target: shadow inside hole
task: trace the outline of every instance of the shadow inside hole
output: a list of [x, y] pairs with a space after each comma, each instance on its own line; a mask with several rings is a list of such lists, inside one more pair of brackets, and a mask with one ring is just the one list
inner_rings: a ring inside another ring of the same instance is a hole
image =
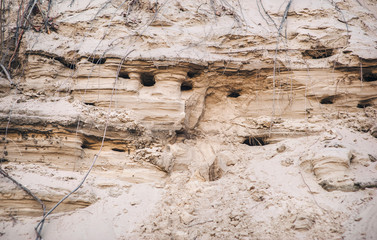
[[363, 81], [368, 82], [370, 82], [377, 81], [377, 74], [372, 73], [370, 72], [366, 72], [368, 73], [364, 73], [363, 76]]
[[121, 152], [125, 152], [125, 150], [123, 149], [116, 148], [112, 148], [112, 151]]
[[369, 102], [365, 102], [361, 101], [357, 104], [357, 108], [364, 108], [372, 106], [373, 105]]
[[249, 146], [263, 146], [268, 144], [268, 142], [267, 137], [263, 136], [249, 136], [251, 137], [247, 137], [243, 142], [243, 144], [245, 144]]
[[95, 103], [88, 102], [84, 102], [85, 105], [91, 106], [95, 106]]
[[196, 77], [200, 75], [200, 72], [196, 71], [189, 71], [188, 73], [187, 71], [187, 76], [188, 78], [192, 78]]
[[305, 57], [308, 57], [314, 59], [318, 59], [325, 58], [329, 57], [333, 55], [333, 49], [326, 49], [322, 48], [324, 49], [316, 49], [306, 50], [301, 54]]
[[129, 74], [126, 72], [120, 72], [118, 76], [118, 77], [126, 79], [130, 79]]
[[155, 81], [153, 74], [149, 73], [142, 73], [140, 76], [141, 80], [141, 84], [144, 86], [148, 87], [150, 86], [154, 86], [156, 82]]
[[227, 96], [227, 97], [234, 98], [238, 98], [240, 95], [240, 91], [234, 91], [230, 92]]
[[320, 100], [320, 104], [333, 104], [335, 101], [335, 96], [329, 96], [327, 97], [326, 97]]
[[187, 91], [192, 90], [193, 86], [191, 82], [183, 82], [181, 85], [180, 89], [182, 90], [180, 91]]

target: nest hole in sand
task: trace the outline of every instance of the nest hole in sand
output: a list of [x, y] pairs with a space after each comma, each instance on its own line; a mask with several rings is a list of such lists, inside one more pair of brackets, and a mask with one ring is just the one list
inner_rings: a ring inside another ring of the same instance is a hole
[[368, 82], [370, 82], [377, 81], [377, 73], [368, 72], [364, 72], [366, 73], [363, 73], [363, 81]]
[[143, 73], [140, 75], [141, 81], [141, 83], [142, 85], [147, 87], [154, 86], [156, 82], [155, 83], [154, 75], [150, 73]]
[[249, 146], [263, 146], [269, 144], [268, 137], [266, 136], [248, 136], [250, 137], [246, 137], [242, 143], [243, 144], [245, 144]]
[[302, 54], [305, 57], [313, 59], [317, 59], [326, 58], [332, 56], [334, 51], [333, 50], [333, 49], [322, 48], [318, 48], [316, 49], [312, 49], [303, 51]]
[[118, 77], [126, 79], [130, 79], [129, 74], [126, 72], [120, 72], [118, 76]]
[[233, 90], [235, 91], [231, 91], [227, 96], [227, 97], [232, 98], [237, 98], [242, 95], [239, 93], [242, 91], [238, 90]]
[[125, 150], [123, 149], [116, 148], [112, 148], [112, 151], [121, 152], [125, 152]]
[[182, 82], [181, 87], [180, 86], [181, 91], [187, 91], [192, 90], [193, 86], [192, 82], [187, 81], [183, 81], [185, 82]]
[[335, 98], [337, 97], [333, 96], [329, 96], [327, 97], [326, 97], [320, 100], [320, 104], [333, 104], [335, 102]]

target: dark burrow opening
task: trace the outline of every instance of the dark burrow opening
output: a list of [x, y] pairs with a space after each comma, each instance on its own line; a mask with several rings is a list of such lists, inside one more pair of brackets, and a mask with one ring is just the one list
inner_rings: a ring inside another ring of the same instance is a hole
[[103, 64], [105, 63], [107, 59], [105, 58], [98, 58], [90, 57], [89, 56], [88, 61], [93, 63], [94, 64]]
[[227, 95], [227, 97], [234, 98], [238, 98], [240, 95], [240, 90], [236, 90], [231, 92]]
[[32, 15], [36, 16], [34, 15], [36, 15], [40, 13], [41, 13], [39, 8], [37, 4], [33, 6], [35, 7], [32, 8], [32, 13], [31, 11]]
[[112, 151], [121, 152], [125, 152], [125, 150], [123, 149], [116, 148], [112, 148]]
[[94, 106], [95, 106], [95, 103], [88, 102], [84, 102], [85, 105]]
[[11, 67], [12, 69], [16, 69], [21, 66], [20, 60], [19, 62], [17, 59], [13, 60], [11, 63]]
[[333, 104], [335, 101], [335, 96], [329, 96], [327, 97], [326, 97], [320, 100], [320, 104]]
[[370, 82], [377, 81], [377, 73], [368, 72], [364, 72], [366, 73], [363, 73], [363, 81], [368, 82]]
[[182, 92], [183, 91], [187, 91], [192, 90], [193, 87], [192, 82], [188, 82], [186, 81], [182, 83], [180, 88]]
[[200, 75], [200, 72], [198, 71], [189, 71], [187, 74], [188, 78], [192, 78], [196, 77]]
[[369, 100], [364, 100], [366, 101], [361, 101], [357, 104], [357, 108], [364, 108], [372, 106], [372, 105]]
[[269, 144], [268, 139], [266, 136], [249, 136], [243, 141], [243, 145], [244, 144], [251, 146], [263, 146]]
[[129, 74], [126, 72], [120, 72], [118, 76], [118, 77], [126, 79], [130, 79]]
[[155, 80], [153, 74], [149, 73], [142, 73], [140, 76], [141, 80], [141, 84], [144, 86], [150, 87], [148, 86], [154, 86], [155, 84]]
[[301, 54], [305, 57], [309, 57], [313, 59], [318, 59], [325, 58], [329, 57], [333, 55], [333, 49], [319, 48], [317, 49], [306, 50]]
[[70, 63], [66, 65], [68, 68], [72, 69], [76, 69], [76, 65], [71, 63]]
[[177, 130], [175, 131], [176, 137], [182, 139], [190, 139], [190, 135], [186, 130], [182, 128], [183, 129]]

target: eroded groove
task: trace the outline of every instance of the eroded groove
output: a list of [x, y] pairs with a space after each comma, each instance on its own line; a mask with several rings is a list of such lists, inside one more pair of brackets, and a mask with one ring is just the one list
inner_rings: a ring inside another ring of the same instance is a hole
[[103, 64], [105, 63], [107, 59], [105, 58], [97, 58], [91, 57], [87, 59], [88, 61], [93, 63], [94, 64]]
[[84, 139], [81, 145], [81, 148], [84, 149], [89, 149], [91, 144], [88, 142], [90, 141], [88, 141], [85, 139]]
[[334, 51], [333, 49], [325, 48], [321, 49], [321, 48], [317, 49], [312, 49], [303, 51], [302, 54], [305, 58], [306, 57], [314, 59], [318, 59], [325, 58], [332, 56]]
[[355, 182], [354, 186], [355, 186], [356, 189], [360, 189], [373, 188], [377, 188], [377, 180], [373, 181], [367, 182]]
[[[91, 136], [85, 135], [82, 140], [81, 148], [84, 149], [89, 149], [96, 150], [98, 145], [101, 143], [102, 139], [101, 137], [90, 135]], [[107, 140], [106, 138], [105, 140]]]
[[55, 54], [50, 53], [46, 53], [39, 51], [30, 51], [26, 52], [26, 55], [36, 55], [44, 57], [50, 59], [56, 60], [60, 62], [61, 64], [70, 69], [76, 69], [77, 67], [75, 63], [75, 61], [69, 61], [63, 57]]

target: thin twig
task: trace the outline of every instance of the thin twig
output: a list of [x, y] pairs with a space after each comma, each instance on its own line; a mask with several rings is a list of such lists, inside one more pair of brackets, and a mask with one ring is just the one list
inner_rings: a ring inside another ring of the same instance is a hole
[[7, 78], [11, 85], [14, 85], [14, 82], [12, 80], [10, 75], [8, 71], [3, 64], [0, 63], [0, 66], [5, 74]]
[[17, 43], [14, 51], [11, 57], [8, 65], [8, 69], [12, 68], [11, 67], [11, 64], [13, 60], [17, 53], [20, 43], [21, 40], [24, 32], [24, 28], [23, 30], [22, 28], [21, 33], [18, 38], [17, 41]]
[[24, 191], [29, 195], [35, 199], [41, 206], [43, 210], [43, 214], [45, 214], [46, 207], [42, 200], [39, 198], [34, 194], [27, 188], [12, 177], [5, 171], [0, 167], [0, 174], [2, 175], [10, 180]]
[[261, 0], [259, 0], [259, 3], [258, 2], [258, 1], [256, 1], [257, 3], [258, 10], [263, 19], [265, 20], [268, 25], [270, 24], [268, 22], [260, 11], [260, 9], [259, 5], [260, 4], [264, 12], [267, 16], [273, 23], [277, 31], [278, 29], [278, 28], [275, 22], [267, 12]]
[[345, 17], [342, 11], [341, 10], [336, 4], [333, 0], [328, 0], [341, 15], [346, 26], [347, 34], [348, 38], [350, 38], [350, 36], [348, 22], [345, 18]]
[[320, 206], [316, 200], [316, 198], [314, 196], [313, 192], [310, 187], [305, 180], [301, 171], [300, 169], [299, 171], [300, 175], [304, 183], [308, 189], [313, 199], [313, 200], [318, 207], [322, 210], [326, 212], [327, 212], [327, 210]]
[[192, 227], [198, 225], [204, 224], [210, 222], [214, 222], [214, 220], [209, 220], [201, 222], [200, 222], [189, 225], [188, 227]]
[[3, 22], [3, 18], [4, 20], [3, 13], [5, 12], [3, 8], [4, 3], [3, 0], [1, 0], [0, 3], [0, 32], [1, 30], [0, 35], [1, 49], [0, 53], [3, 54], [3, 45], [4, 39]]
[[280, 33], [285, 22], [287, 18], [288, 12], [289, 9], [292, 2], [292, 0], [290, 0], [287, 5], [284, 12], [279, 28], [277, 30], [276, 45], [274, 57], [273, 76], [273, 102], [272, 117], [270, 127], [269, 135], [271, 135], [273, 122], [275, 117], [275, 107], [276, 83], [276, 64], [278, 49], [279, 45]]
[[363, 81], [364, 83], [363, 74], [363, 70], [362, 61], [360, 61], [360, 76], [361, 84], [361, 88], [363, 88]]

